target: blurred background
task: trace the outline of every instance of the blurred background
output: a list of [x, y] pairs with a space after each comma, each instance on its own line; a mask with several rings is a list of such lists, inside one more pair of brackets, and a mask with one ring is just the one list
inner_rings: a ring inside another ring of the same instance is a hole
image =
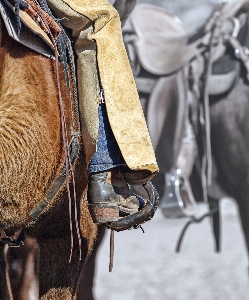
[[[176, 253], [175, 249], [181, 230], [189, 219], [185, 217], [172, 219], [166, 219], [160, 207], [151, 221], [143, 225], [144, 233], [140, 229], [115, 233], [114, 267], [112, 273], [108, 273], [109, 263], [109, 245], [110, 231], [106, 230], [101, 244], [97, 253], [93, 292], [95, 300], [184, 300], [249, 300], [248, 260], [246, 247], [241, 228], [237, 205], [232, 198], [222, 198], [220, 203], [221, 219], [221, 252], [216, 254], [210, 219], [208, 218], [198, 224], [192, 224], [186, 233], [180, 253]], [[137, 0], [137, 4], [144, 3], [151, 4], [162, 7], [179, 17], [191, 33], [201, 26], [211, 13], [214, 7], [220, 1], [210, 0], [192, 0], [191, 3], [187, 1], [165, 0]], [[208, 211], [208, 205], [202, 202], [198, 204], [197, 215], [201, 216]], [[129, 18], [123, 29], [128, 32], [132, 30]]]

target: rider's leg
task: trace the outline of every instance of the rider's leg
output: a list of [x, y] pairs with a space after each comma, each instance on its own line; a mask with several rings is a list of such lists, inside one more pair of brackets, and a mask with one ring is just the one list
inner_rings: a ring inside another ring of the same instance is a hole
[[127, 167], [111, 129], [107, 115], [105, 103], [101, 103], [99, 106], [99, 128], [97, 150], [90, 162], [89, 167], [89, 181], [88, 198], [90, 210], [92, 214], [93, 219], [95, 222], [104, 223], [118, 220], [119, 216], [122, 215], [134, 213], [144, 206], [144, 203], [142, 199], [132, 193], [123, 175], [122, 169], [127, 169]]

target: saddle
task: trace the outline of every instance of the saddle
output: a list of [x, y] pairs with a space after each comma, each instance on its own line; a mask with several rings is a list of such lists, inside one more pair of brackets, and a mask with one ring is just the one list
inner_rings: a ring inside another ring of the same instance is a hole
[[[216, 61], [224, 55], [226, 48], [223, 37], [227, 35], [237, 35], [244, 21], [243, 16], [235, 21], [234, 17], [239, 10], [248, 5], [247, 1], [238, 1], [216, 6], [211, 15], [202, 27], [197, 32], [191, 33], [178, 17], [161, 8], [152, 5], [142, 4], [137, 5], [130, 18], [131, 25], [136, 35], [136, 39], [134, 43], [141, 65], [147, 70], [153, 74], [161, 75], [166, 75], [174, 72], [181, 68], [201, 53], [205, 51], [210, 44], [211, 34], [215, 40], [212, 45], [212, 62]], [[223, 25], [216, 26], [218, 21]], [[215, 26], [215, 32], [211, 33]]]
[[[212, 164], [210, 138], [209, 109], [209, 95], [220, 95], [230, 90], [233, 86], [240, 70], [241, 61], [248, 73], [248, 50], [244, 47], [245, 43], [241, 40], [242, 33], [247, 24], [248, 1], [240, 0], [216, 6], [211, 14], [200, 28], [194, 32], [190, 32], [181, 20], [164, 9], [150, 5], [143, 4], [137, 5], [132, 14], [130, 20], [133, 32], [124, 36], [133, 69], [138, 90], [143, 99], [147, 94], [146, 114], [148, 126], [161, 172], [165, 172], [165, 191], [160, 204], [163, 211], [167, 217], [192, 216], [196, 213], [196, 204], [189, 182], [189, 177], [198, 153], [199, 161], [198, 168], [202, 178], [203, 198], [207, 199], [207, 187], [211, 182]], [[237, 57], [231, 59], [230, 50], [232, 49]], [[201, 141], [195, 139], [201, 133]]]
[[[9, 34], [14, 40], [39, 53], [50, 58], [55, 59], [54, 50], [55, 52], [55, 46], [44, 25], [39, 15], [39, 14], [43, 14], [43, 16], [47, 21], [48, 26], [49, 30], [53, 35], [54, 39], [56, 39], [60, 33], [61, 29], [55, 21], [45, 12], [39, 8], [31, 1], [20, 1], [23, 9], [19, 9], [19, 16], [22, 23], [22, 29], [18, 28], [16, 21], [15, 8], [13, 4], [9, 0], [0, 1], [0, 14], [3, 20], [7, 30]], [[38, 20], [40, 19], [40, 23]]]

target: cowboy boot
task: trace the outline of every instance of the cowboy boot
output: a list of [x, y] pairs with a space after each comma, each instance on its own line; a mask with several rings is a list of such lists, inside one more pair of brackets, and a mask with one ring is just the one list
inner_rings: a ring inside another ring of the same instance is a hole
[[133, 194], [126, 181], [120, 169], [121, 168], [114, 168], [104, 172], [95, 173], [89, 174], [88, 198], [89, 208], [92, 218], [95, 223], [106, 223], [116, 221], [120, 218], [137, 212], [143, 208], [145, 204], [143, 198], [137, 195]]

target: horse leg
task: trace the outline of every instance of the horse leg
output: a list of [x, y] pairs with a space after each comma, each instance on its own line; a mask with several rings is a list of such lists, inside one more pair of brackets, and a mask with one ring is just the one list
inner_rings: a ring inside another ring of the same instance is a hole
[[212, 229], [214, 237], [215, 245], [215, 250], [216, 252], [220, 252], [220, 234], [221, 230], [220, 221], [220, 217], [219, 200], [221, 199], [216, 199], [212, 197], [209, 196], [208, 198], [208, 202], [210, 211], [215, 211], [210, 218], [211, 218]]
[[82, 261], [80, 261], [78, 255], [73, 257], [71, 262], [69, 262], [70, 246], [70, 239], [67, 237], [62, 237], [49, 240], [45, 240], [40, 243], [40, 280], [41, 278], [40, 287], [40, 299], [45, 300], [57, 300], [61, 299], [65, 300], [74, 299], [75, 290], [82, 265]]
[[242, 225], [243, 233], [247, 248], [247, 252], [249, 253], [249, 196], [248, 198], [249, 192], [245, 193], [242, 194], [244, 195], [239, 195], [236, 199], [236, 201], [238, 205], [240, 217], [241, 225]]
[[24, 246], [16, 247], [6, 247], [6, 253], [5, 257], [7, 266], [7, 277], [9, 280], [9, 291], [11, 294], [13, 299], [26, 300], [34, 300], [39, 299], [39, 293], [38, 270], [39, 248], [37, 243], [35, 239], [27, 237], [25, 240]]
[[[71, 243], [70, 235], [67, 228], [68, 223], [66, 219], [65, 223], [65, 227], [61, 229], [61, 233], [57, 228], [52, 227], [50, 223], [44, 222], [48, 225], [48, 231], [41, 232], [38, 237], [38, 241], [40, 249], [40, 264], [39, 268], [40, 288], [40, 300], [69, 300], [76, 299], [76, 295], [78, 283], [82, 269], [88, 260], [89, 253], [91, 252], [91, 245], [89, 241], [81, 235], [81, 245], [82, 256], [80, 261], [78, 242], [74, 234], [72, 254], [70, 261]], [[64, 236], [62, 231], [65, 231]], [[64, 219], [59, 216], [59, 218]]]
[[1, 244], [0, 247], [0, 299], [7, 300], [11, 299], [7, 296], [7, 281], [6, 272], [6, 268], [5, 253], [4, 255], [5, 250], [5, 246]]
[[228, 95], [221, 99], [212, 99], [217, 101], [210, 107], [211, 125], [211, 136], [212, 152], [217, 164], [218, 178], [219, 184], [226, 193], [229, 196], [236, 200], [237, 204], [238, 204], [242, 227], [248, 252], [249, 252], [249, 189], [248, 191], [249, 175], [248, 171], [249, 165], [249, 160], [248, 156], [249, 148], [249, 134], [248, 127], [249, 123], [248, 119], [249, 111], [249, 104], [248, 100], [249, 94], [249, 86], [240, 78], [236, 85]]

